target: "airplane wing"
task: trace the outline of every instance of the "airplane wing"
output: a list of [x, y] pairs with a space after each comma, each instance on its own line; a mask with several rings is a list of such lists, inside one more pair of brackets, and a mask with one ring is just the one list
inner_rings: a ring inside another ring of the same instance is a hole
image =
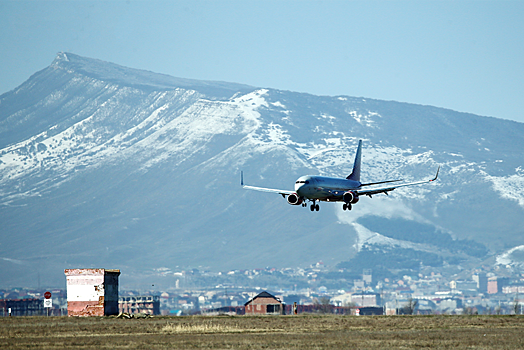
[[385, 187], [366, 190], [356, 190], [355, 192], [359, 195], [366, 195], [370, 197], [375, 194], [383, 193], [387, 195], [389, 193], [388, 192], [392, 191], [397, 188], [401, 187], [410, 186], [428, 183], [437, 180], [440, 168], [440, 166], [439, 165], [436, 175], [433, 179], [402, 184], [395, 186]]
[[265, 188], [252, 186], [244, 185], [243, 176], [243, 172], [241, 172], [241, 185], [244, 189], [248, 189], [257, 191], [282, 194], [281, 195], [285, 198], [288, 194], [289, 195], [296, 193], [294, 191]]
[[243, 185], [243, 188], [257, 191], [265, 192], [276, 193], [280, 194], [284, 197], [291, 194], [295, 193], [294, 191], [282, 190], [266, 188], [257, 187], [245, 185]]

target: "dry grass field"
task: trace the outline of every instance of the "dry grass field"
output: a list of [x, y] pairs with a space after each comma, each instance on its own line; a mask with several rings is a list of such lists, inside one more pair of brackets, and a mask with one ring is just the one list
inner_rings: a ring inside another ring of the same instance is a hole
[[84, 318], [62, 317], [0, 317], [0, 348], [5, 349], [217, 349], [412, 349], [428, 348], [449, 349], [524, 349], [524, 316], [333, 316], [300, 315], [296, 316], [255, 317], [247, 316], [230, 317], [226, 316], [210, 317], [157, 317], [146, 319], [121, 319], [105, 317], [88, 317]]

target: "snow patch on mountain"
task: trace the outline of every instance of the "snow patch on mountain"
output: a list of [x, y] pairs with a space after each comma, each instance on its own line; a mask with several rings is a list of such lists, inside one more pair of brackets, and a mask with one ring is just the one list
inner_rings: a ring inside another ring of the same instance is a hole
[[421, 223], [432, 224], [410, 207], [402, 200], [398, 198], [393, 199], [389, 197], [377, 196], [370, 199], [366, 197], [360, 200], [354, 210], [350, 211], [344, 211], [339, 205], [335, 212], [340, 223], [350, 225], [358, 235], [354, 247], [357, 251], [361, 251], [364, 246], [376, 246], [396, 247], [421, 251], [432, 252], [432, 248], [426, 244], [410, 242], [391, 238], [370, 230], [358, 222], [359, 218], [370, 216], [376, 216], [390, 219], [395, 218], [400, 218]]
[[154, 101], [161, 106], [148, 106], [154, 110], [147, 116], [147, 110], [138, 113], [134, 118], [137, 124], [117, 132], [108, 125], [107, 116], [111, 114], [114, 106], [112, 101], [105, 101], [91, 114], [59, 132], [57, 124], [48, 130], [26, 140], [0, 150], [0, 170], [4, 178], [11, 179], [42, 169], [63, 173], [67, 173], [80, 166], [92, 165], [110, 156], [118, 155], [120, 151], [144, 139], [148, 133], [160, 128], [165, 121], [161, 118], [170, 105], [166, 100], [179, 98], [185, 93], [179, 90], [173, 92], [160, 94]]
[[372, 215], [388, 218], [394, 218], [396, 217], [423, 223], [428, 222], [405, 202], [399, 198], [392, 198], [394, 195], [386, 196], [381, 194], [373, 196], [373, 198], [363, 197], [360, 200], [355, 206], [359, 210], [346, 211], [342, 210], [342, 206], [337, 204], [336, 214], [338, 219], [341, 223], [350, 224], [357, 222], [359, 218]]
[[357, 241], [354, 247], [355, 247], [358, 252], [360, 252], [364, 246], [378, 246], [397, 247], [407, 249], [411, 249], [425, 251], [430, 251], [430, 247], [428, 245], [399, 240], [388, 237], [372, 231], [360, 224], [354, 222], [351, 224], [357, 233]]
[[[128, 119], [135, 120], [128, 127], [120, 128], [108, 127], [108, 116], [114, 113], [127, 113], [117, 110], [120, 99], [125, 99], [134, 92], [129, 88], [121, 88], [118, 92], [118, 96], [99, 103], [99, 107], [91, 114], [60, 132], [57, 124], [48, 130], [26, 140], [0, 150], [0, 173], [3, 180], [12, 180], [36, 171], [45, 170], [66, 176], [78, 167], [97, 165], [100, 161], [127, 157], [133, 154], [138, 155], [137, 160], [144, 159], [140, 169], [144, 170], [168, 158], [174, 154], [185, 154], [185, 160], [199, 150], [205, 142], [217, 134], [231, 135], [253, 133], [261, 127], [259, 108], [269, 106], [264, 97], [268, 90], [263, 89], [235, 97], [228, 101], [213, 101], [207, 100], [193, 90], [178, 89], [152, 93], [146, 105], [140, 105]], [[269, 135], [273, 144], [289, 144], [289, 136], [277, 125], [273, 124]], [[59, 91], [45, 99], [46, 103], [53, 103], [64, 95]], [[187, 108], [179, 109], [184, 103], [189, 103]]]
[[269, 89], [259, 89], [252, 92], [239, 96], [233, 98], [232, 101], [233, 103], [239, 105], [237, 106], [242, 106], [248, 110], [252, 110], [257, 109], [261, 107], [269, 107], [269, 104], [263, 96], [268, 94]]
[[524, 245], [520, 245], [513, 248], [501, 254], [496, 257], [496, 263], [499, 265], [505, 265], [520, 264], [524, 265]]
[[377, 126], [376, 121], [372, 118], [380, 115], [377, 113], [373, 113], [371, 112], [366, 115], [359, 114], [355, 111], [348, 112], [353, 118], [355, 120], [360, 124], [367, 127], [372, 128], [376, 128]]
[[273, 102], [270, 104], [274, 106], [285, 110], [284, 113], [288, 113], [290, 112], [286, 110], [286, 106], [281, 103], [280, 101], [275, 101], [277, 102]]
[[357, 233], [357, 241], [355, 247], [358, 252], [362, 250], [365, 245], [372, 245], [370, 244], [378, 245], [395, 246], [396, 240], [386, 237], [376, 232], [374, 232], [359, 224], [355, 222], [350, 224], [354, 228]]
[[290, 135], [286, 133], [286, 132], [281, 125], [272, 122], [268, 124], [268, 127], [267, 134], [269, 138], [269, 142], [273, 143], [274, 144], [281, 144], [285, 145], [294, 144], [291, 140]]
[[492, 183], [493, 189], [499, 193], [501, 197], [515, 201], [522, 207], [524, 208], [524, 175], [520, 174], [519, 173], [507, 176], [493, 176], [489, 175], [485, 172], [482, 173], [485, 179]]

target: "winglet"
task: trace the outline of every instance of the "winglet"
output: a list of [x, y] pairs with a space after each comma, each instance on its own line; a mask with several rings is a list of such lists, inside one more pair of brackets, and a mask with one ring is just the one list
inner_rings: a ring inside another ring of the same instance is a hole
[[431, 182], [437, 180], [440, 168], [440, 165], [437, 170], [436, 176], [431, 180], [429, 181]]
[[241, 171], [241, 186], [244, 186], [243, 177], [243, 171]]
[[363, 140], [359, 140], [359, 142], [355, 158], [353, 170], [352, 172], [346, 179], [360, 182], [360, 177], [361, 161], [362, 141]]

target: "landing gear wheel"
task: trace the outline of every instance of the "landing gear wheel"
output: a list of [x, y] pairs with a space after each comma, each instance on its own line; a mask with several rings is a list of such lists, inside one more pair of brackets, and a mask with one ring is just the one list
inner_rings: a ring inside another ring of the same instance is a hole
[[318, 204], [315, 206], [315, 210], [318, 211], [319, 211], [320, 208]]
[[344, 211], [347, 210], [347, 204], [344, 203], [343, 205], [343, 209]]
[[312, 211], [314, 211], [316, 206], [314, 205], [316, 204], [311, 204], [310, 209]]

